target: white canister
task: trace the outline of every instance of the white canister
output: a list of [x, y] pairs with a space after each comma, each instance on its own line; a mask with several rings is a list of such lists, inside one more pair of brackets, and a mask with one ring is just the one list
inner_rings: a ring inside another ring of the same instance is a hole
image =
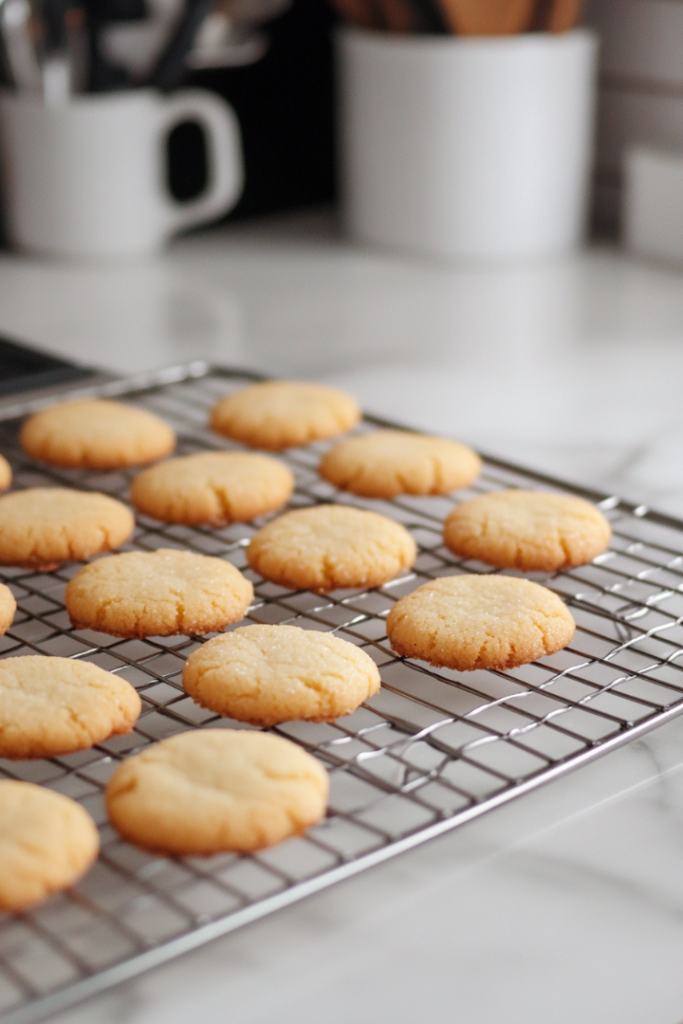
[[499, 260], [557, 255], [573, 251], [582, 241], [586, 227], [595, 115], [597, 41], [593, 33], [582, 28], [562, 34], [538, 33], [504, 37], [399, 36], [346, 27], [338, 35], [339, 80], [341, 109], [339, 145], [343, 219], [349, 234], [357, 240], [429, 255], [470, 260]]
[[[151, 90], [141, 89], [122, 92], [77, 96], [63, 106], [47, 106], [37, 97], [13, 93], [0, 95], [0, 120], [3, 180], [3, 201], [10, 242], [27, 252], [74, 258], [122, 257], [152, 254], [175, 232], [219, 217], [235, 204], [242, 190], [243, 172], [239, 127], [231, 107], [219, 97], [202, 89], [186, 89], [166, 97]], [[206, 140], [208, 179], [204, 193], [187, 202], [176, 202], [167, 190], [167, 136], [174, 126], [187, 120], [200, 124]]]

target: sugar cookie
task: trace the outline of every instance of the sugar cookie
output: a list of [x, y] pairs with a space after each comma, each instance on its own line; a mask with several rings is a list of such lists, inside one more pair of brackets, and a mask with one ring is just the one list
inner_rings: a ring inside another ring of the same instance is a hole
[[168, 460], [142, 471], [135, 479], [131, 487], [131, 500], [138, 510], [163, 521], [176, 523], [220, 525], [248, 521], [266, 513], [275, 511], [288, 501], [294, 488], [294, 478], [290, 469], [280, 461], [260, 454], [237, 452], [207, 452]]
[[11, 468], [4, 456], [0, 455], [0, 492], [9, 488], [12, 482], [12, 473]]
[[416, 546], [412, 537], [403, 526], [379, 514], [338, 505], [321, 505], [285, 513], [256, 532], [247, 550], [247, 557], [252, 568], [266, 578], [280, 585], [294, 589], [306, 588], [318, 592], [327, 592], [340, 588], [372, 587], [381, 586], [412, 565], [416, 556]]
[[98, 831], [92, 819], [79, 804], [64, 795], [27, 782], [0, 779], [0, 911], [19, 912], [72, 885], [87, 871], [97, 857], [99, 846]]
[[587, 563], [607, 548], [611, 535], [610, 524], [595, 506], [576, 496], [516, 490], [485, 494], [463, 502], [450, 513], [444, 524], [444, 541], [453, 552], [463, 558], [476, 559], [498, 567], [550, 572]]
[[223, 851], [249, 852], [270, 846], [289, 837], [299, 835], [322, 818], [325, 812], [329, 787], [327, 772], [315, 758], [287, 739], [261, 732], [206, 729], [173, 736], [124, 761], [111, 778], [106, 790], [106, 805], [111, 822], [124, 838], [145, 849], [176, 855], [208, 855]]
[[315, 384], [286, 381], [268, 381], [250, 386], [227, 396], [214, 406], [210, 420], [211, 428], [219, 433], [254, 447], [278, 450], [336, 436], [349, 430], [359, 422], [361, 413], [356, 401], [343, 391]]
[[481, 473], [481, 460], [473, 450], [457, 442], [437, 437], [397, 430], [381, 430], [340, 441], [324, 456], [319, 467], [320, 475], [339, 488], [366, 497], [389, 499], [401, 494], [420, 495], [442, 495], [470, 485]]
[[143, 409], [111, 401], [91, 399], [73, 401], [50, 407], [31, 416], [22, 427], [19, 440], [25, 452], [34, 458], [61, 467], [96, 469], [114, 469], [144, 464], [169, 454], [175, 448], [175, 435], [169, 426], [153, 414]]
[[78, 491], [65, 488], [32, 488], [24, 491], [16, 491], [0, 498], [0, 564], [33, 567], [53, 567], [69, 560], [79, 561], [116, 548], [129, 539], [136, 524], [130, 510], [120, 502], [104, 494]]
[[198, 704], [221, 715], [265, 727], [291, 720], [329, 721], [353, 711], [380, 688], [380, 676], [374, 661], [360, 648], [331, 634], [284, 625], [250, 625], [211, 639], [188, 657], [183, 672], [183, 687]]
[[141, 702], [137, 691], [125, 680], [88, 662], [66, 658], [41, 656], [22, 656], [0, 659], [0, 757], [11, 759], [46, 758], [86, 749], [111, 736], [130, 733], [140, 713]]
[[117, 636], [134, 637], [200, 634], [220, 630], [227, 624], [241, 620], [253, 597], [253, 586], [233, 565], [221, 559], [172, 549], [160, 549], [153, 552], [133, 552], [111, 556], [87, 565], [75, 575], [66, 588], [65, 603], [74, 628], [90, 628]]
[[4, 635], [10, 627], [13, 621], [17, 607], [15, 599], [9, 588], [5, 584], [0, 584], [0, 635]]
[[503, 670], [525, 664], [564, 648], [574, 636], [575, 626], [573, 618], [560, 598], [548, 589], [526, 580], [496, 575], [464, 575], [440, 578], [419, 587], [394, 605], [387, 619], [387, 634], [393, 648], [399, 655], [424, 660], [435, 665], [465, 671], [490, 668]]

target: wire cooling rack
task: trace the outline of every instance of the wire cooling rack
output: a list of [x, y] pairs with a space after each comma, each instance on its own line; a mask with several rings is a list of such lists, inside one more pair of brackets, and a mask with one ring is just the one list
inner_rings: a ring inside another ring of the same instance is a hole
[[[441, 523], [455, 498], [404, 498], [387, 503], [340, 494], [316, 475], [317, 464], [328, 443], [287, 451], [285, 457], [298, 481], [292, 508], [333, 500], [383, 512], [410, 528], [420, 551], [413, 571], [377, 590], [338, 591], [328, 596], [288, 590], [260, 580], [247, 566], [245, 548], [260, 522], [215, 529], [166, 525], [141, 515], [129, 549], [177, 547], [229, 559], [255, 583], [255, 599], [246, 619], [259, 623], [286, 623], [334, 633], [366, 650], [379, 666], [383, 689], [355, 713], [329, 724], [293, 722], [273, 730], [297, 742], [323, 760], [331, 775], [330, 815], [304, 836], [255, 855], [173, 859], [145, 854], [119, 839], [107, 822], [101, 793], [119, 760], [162, 738], [190, 728], [244, 726], [201, 709], [182, 691], [183, 660], [206, 638], [181, 637], [123, 640], [85, 630], [71, 630], [63, 602], [64, 586], [80, 566], [71, 563], [51, 573], [5, 570], [1, 575], [18, 598], [18, 614], [10, 631], [0, 641], [0, 657], [37, 653], [86, 659], [129, 680], [140, 692], [144, 709], [134, 732], [73, 755], [40, 761], [0, 762], [0, 777], [28, 780], [78, 799], [101, 826], [100, 860], [78, 886], [22, 916], [0, 915], [0, 1023], [21, 1024], [36, 1020], [467, 821], [623, 743], [683, 710], [683, 523], [612, 497], [581, 490], [490, 458], [479, 481], [457, 499], [505, 487], [564, 490], [596, 500], [615, 529], [611, 549], [589, 565], [565, 572], [532, 575], [566, 599], [579, 627], [569, 648], [514, 671], [454, 672], [394, 656], [385, 636], [385, 618], [394, 601], [429, 579], [458, 572], [495, 572], [483, 564], [458, 560], [442, 545]], [[116, 381], [89, 390], [100, 395], [120, 395], [163, 416], [179, 433], [179, 454], [238, 447], [207, 431], [207, 411], [218, 398], [250, 381], [252, 377], [195, 364], [134, 381]], [[90, 473], [45, 468], [27, 460], [17, 445], [18, 418], [30, 405], [7, 408], [0, 426], [0, 447], [13, 464], [16, 487], [56, 484], [99, 490], [126, 500], [132, 472]], [[368, 417], [359, 429], [372, 432], [381, 422]]]

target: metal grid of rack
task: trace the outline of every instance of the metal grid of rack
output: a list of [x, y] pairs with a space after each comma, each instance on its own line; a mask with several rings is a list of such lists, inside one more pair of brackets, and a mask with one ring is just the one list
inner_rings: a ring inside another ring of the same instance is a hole
[[[340, 494], [318, 477], [316, 470], [325, 442], [285, 453], [298, 482], [291, 508], [334, 500], [383, 512], [410, 528], [420, 551], [413, 571], [377, 590], [338, 591], [326, 596], [290, 591], [259, 579], [247, 566], [245, 548], [260, 522], [215, 529], [161, 524], [142, 515], [128, 549], [178, 547], [228, 559], [254, 581], [255, 599], [246, 620], [331, 631], [368, 651], [380, 668], [383, 689], [356, 712], [327, 725], [292, 721], [273, 730], [298, 742], [326, 763], [332, 777], [329, 816], [305, 835], [255, 855], [175, 859], [146, 854], [121, 841], [107, 822], [101, 793], [120, 759], [176, 732], [208, 726], [246, 727], [200, 708], [181, 689], [183, 660], [206, 638], [179, 637], [124, 640], [70, 627], [62, 599], [66, 582], [80, 567], [70, 563], [50, 573], [13, 569], [0, 573], [17, 597], [18, 613], [11, 630], [0, 641], [0, 657], [34, 653], [86, 659], [131, 681], [142, 697], [143, 711], [134, 732], [73, 755], [40, 761], [0, 762], [0, 777], [30, 780], [80, 800], [101, 827], [102, 852], [98, 862], [78, 886], [21, 916], [0, 915], [0, 1023], [31, 1022], [456, 826], [624, 742], [683, 711], [683, 522], [604, 496], [582, 491], [490, 458], [479, 481], [456, 499], [506, 487], [564, 490], [594, 498], [612, 521], [614, 536], [610, 550], [589, 565], [569, 571], [531, 576], [565, 598], [577, 622], [577, 633], [567, 649], [517, 670], [459, 673], [396, 657], [386, 639], [384, 620], [394, 601], [430, 578], [462, 572], [495, 572], [484, 564], [458, 561], [442, 544], [441, 523], [456, 498], [403, 498], [387, 503]], [[196, 365], [137, 382], [114, 382], [97, 389], [98, 394], [120, 394], [164, 417], [179, 432], [178, 454], [238, 447], [207, 431], [207, 411], [220, 396], [249, 382], [250, 376]], [[24, 457], [17, 443], [18, 418], [0, 422], [0, 446], [14, 467], [16, 487], [56, 484], [99, 490], [126, 501], [132, 472], [89, 473], [41, 467]], [[359, 430], [375, 430], [380, 421], [367, 418]]]

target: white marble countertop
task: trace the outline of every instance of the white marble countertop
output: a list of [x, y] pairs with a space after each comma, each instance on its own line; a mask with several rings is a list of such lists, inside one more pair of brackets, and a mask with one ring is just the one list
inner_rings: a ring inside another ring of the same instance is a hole
[[[597, 249], [564, 262], [513, 269], [457, 269], [353, 249], [337, 239], [326, 216], [307, 214], [219, 230], [180, 240], [158, 261], [121, 266], [79, 267], [4, 256], [0, 258], [0, 330], [76, 360], [127, 373], [198, 358], [347, 386], [371, 412], [467, 440], [483, 450], [683, 516], [683, 275], [636, 263], [609, 249]], [[62, 1024], [178, 1024], [201, 1019], [256, 1024], [411, 1024], [420, 1019], [436, 1024], [605, 1024], [677, 1024], [683, 1017], [683, 718], [480, 820], [240, 931], [55, 1018]]]

